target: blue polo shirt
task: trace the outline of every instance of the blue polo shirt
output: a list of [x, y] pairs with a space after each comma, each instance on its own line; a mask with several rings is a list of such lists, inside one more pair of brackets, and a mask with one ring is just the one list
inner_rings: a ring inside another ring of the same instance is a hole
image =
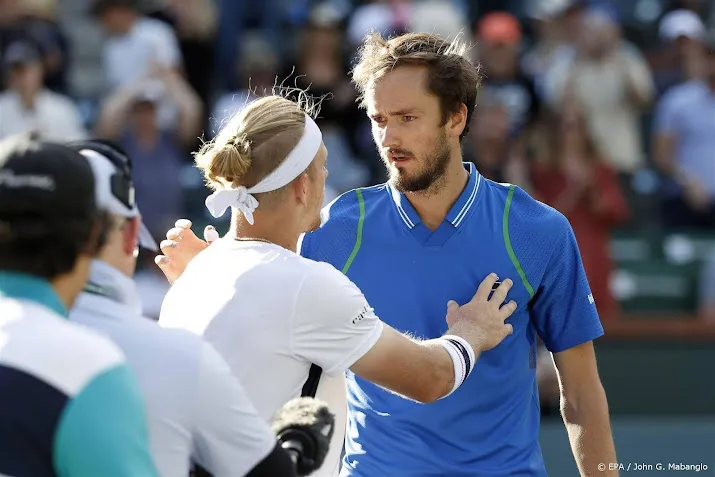
[[493, 271], [503, 280], [510, 277], [515, 284], [508, 296], [520, 305], [509, 320], [515, 331], [496, 348], [481, 355], [470, 377], [453, 395], [427, 406], [406, 400], [348, 372], [349, 415], [343, 476], [372, 477], [379, 475], [419, 477], [434, 476], [467, 477], [546, 476], [538, 438], [540, 412], [536, 378], [537, 334], [554, 354], [600, 337], [603, 333], [571, 226], [562, 214], [530, 197], [516, 186], [495, 183], [482, 177], [471, 164], [464, 164], [470, 175], [467, 185], [437, 230], [429, 231], [404, 195], [385, 184], [351, 191], [338, 198], [324, 210], [322, 228], [303, 237], [301, 254], [311, 259], [329, 262], [357, 283], [382, 321], [399, 330], [427, 340], [441, 336], [448, 329], [445, 320], [447, 300], [453, 299], [462, 305], [471, 299], [482, 280]]

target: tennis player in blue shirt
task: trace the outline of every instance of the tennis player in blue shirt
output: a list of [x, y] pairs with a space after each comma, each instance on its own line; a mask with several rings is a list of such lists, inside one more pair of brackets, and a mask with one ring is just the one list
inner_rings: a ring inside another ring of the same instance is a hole
[[[379, 317], [397, 330], [425, 339], [440, 337], [449, 324], [433, 318], [444, 314], [443, 304], [457, 296], [462, 304], [470, 299], [480, 282], [491, 272], [516, 283], [509, 294], [519, 307], [509, 320], [515, 331], [493, 350], [481, 354], [472, 375], [451, 397], [426, 406], [412, 402], [348, 373], [349, 420], [342, 477], [404, 476], [409, 477], [462, 477], [547, 476], [539, 444], [539, 402], [536, 379], [537, 336], [553, 354], [561, 385], [561, 408], [580, 475], [614, 476], [607, 463], [616, 461], [605, 392], [600, 382], [592, 341], [604, 334], [568, 219], [513, 185], [495, 183], [482, 177], [472, 164], [463, 163], [460, 146], [475, 107], [480, 78], [478, 67], [467, 60], [461, 48], [430, 34], [407, 34], [387, 41], [377, 35], [367, 37], [352, 76], [371, 122], [375, 142], [391, 177], [387, 184], [346, 192], [324, 210], [322, 228], [305, 235], [299, 247], [303, 256], [333, 264], [359, 286]], [[181, 247], [190, 248], [187, 238], [181, 238]]]

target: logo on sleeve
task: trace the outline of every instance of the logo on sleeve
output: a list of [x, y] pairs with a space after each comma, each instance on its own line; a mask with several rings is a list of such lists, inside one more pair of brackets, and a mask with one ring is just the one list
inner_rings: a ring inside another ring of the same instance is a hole
[[591, 305], [595, 304], [595, 300], [592, 293], [588, 295], [588, 300]]
[[371, 309], [369, 305], [365, 305], [357, 316], [352, 319], [352, 324], [356, 324], [363, 320], [371, 311]]

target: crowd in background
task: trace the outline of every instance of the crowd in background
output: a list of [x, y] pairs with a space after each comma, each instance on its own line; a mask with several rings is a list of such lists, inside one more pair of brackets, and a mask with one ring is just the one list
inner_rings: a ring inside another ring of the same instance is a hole
[[[369, 119], [355, 104], [356, 92], [349, 79], [352, 58], [364, 35], [374, 29], [386, 35], [408, 31], [428, 31], [469, 42], [474, 61], [481, 62], [484, 80], [463, 154], [489, 179], [516, 184], [566, 215], [574, 228], [601, 316], [605, 321], [619, 315], [619, 304], [613, 293], [610, 237], [615, 230], [631, 229], [645, 235], [661, 230], [693, 230], [715, 234], [715, 42], [711, 33], [715, 12], [710, 1], [702, 0], [374, 0], [0, 0], [0, 55], [4, 90], [0, 94], [0, 137], [36, 128], [49, 138], [67, 140], [93, 135], [118, 141], [133, 157], [138, 204], [148, 225], [159, 239], [178, 217], [206, 220], [202, 202], [207, 193], [192, 163], [192, 152], [248, 101], [278, 86], [308, 88], [314, 96], [325, 97], [318, 120], [330, 155], [327, 201], [347, 190], [384, 181], [386, 174], [372, 142]], [[149, 315], [157, 314], [166, 284], [155, 267], [148, 266], [138, 276]], [[715, 317], [715, 255], [703, 263], [698, 294], [703, 316]]]

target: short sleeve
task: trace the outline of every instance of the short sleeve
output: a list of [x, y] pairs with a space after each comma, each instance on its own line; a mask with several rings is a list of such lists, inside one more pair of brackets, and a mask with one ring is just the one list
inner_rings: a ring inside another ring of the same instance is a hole
[[341, 273], [326, 263], [315, 263], [314, 269], [307, 275], [299, 289], [292, 325], [291, 336], [292, 352], [306, 360], [321, 367], [327, 375], [336, 375], [345, 371], [370, 350], [381, 336], [383, 325], [357, 286]]
[[537, 331], [549, 351], [557, 353], [595, 339], [603, 335], [603, 330], [582, 262], [580, 252], [572, 229], [567, 219], [562, 214], [555, 214], [552, 219], [555, 236], [552, 243], [551, 256], [546, 266], [542, 280], [532, 304], [532, 319]]
[[125, 365], [120, 365], [102, 373], [90, 381], [68, 404], [59, 423], [54, 444], [56, 475], [64, 477], [87, 476], [119, 477], [128, 476], [141, 476], [152, 477], [158, 475], [149, 450], [148, 429], [143, 401], [133, 376]]
[[198, 398], [196, 402], [195, 446], [194, 453], [195, 461], [214, 475], [245, 475], [267, 456], [276, 445], [276, 439], [266, 422], [261, 419], [240, 383], [233, 375], [228, 365], [209, 343], [202, 343], [199, 359], [199, 373], [197, 385]]
[[679, 109], [677, 105], [677, 96], [673, 94], [678, 90], [673, 90], [662, 97], [656, 106], [653, 129], [655, 133], [666, 134], [670, 134], [677, 133], [679, 128], [680, 118]]

